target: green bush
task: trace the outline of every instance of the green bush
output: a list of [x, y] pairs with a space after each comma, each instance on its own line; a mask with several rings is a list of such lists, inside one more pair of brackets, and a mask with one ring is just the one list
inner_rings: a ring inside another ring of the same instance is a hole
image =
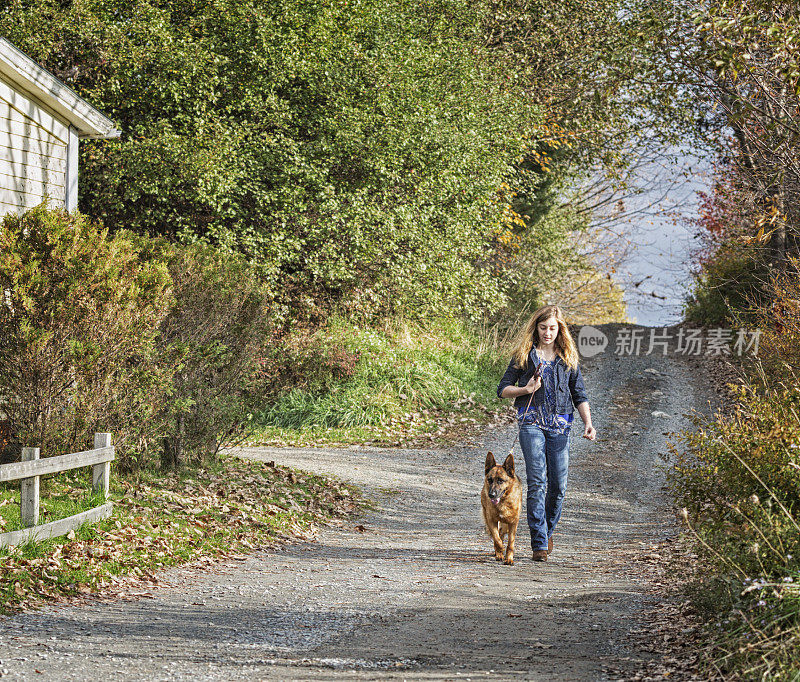
[[448, 407], [462, 395], [474, 393], [486, 403], [494, 402], [496, 385], [506, 361], [491, 349], [482, 349], [475, 336], [464, 324], [443, 320], [425, 327], [400, 323], [382, 330], [359, 327], [334, 317], [325, 328], [313, 334], [296, 334], [282, 343], [280, 363], [273, 358], [273, 372], [281, 381], [281, 389], [261, 418], [262, 425], [296, 429], [311, 427], [341, 428], [382, 425], [392, 418], [413, 410]]
[[[696, 431], [683, 433], [684, 451], [675, 450], [676, 464], [668, 476], [677, 502], [714, 537], [713, 547], [726, 546], [725, 555], [749, 574], [785, 569], [787, 553], [800, 558], [800, 535], [791, 520], [800, 511], [800, 472], [798, 446], [800, 442], [800, 426], [796, 414], [796, 406], [800, 396], [800, 386], [778, 391], [770, 390], [762, 395], [743, 393], [735, 411], [727, 417], [718, 416], [713, 420], [698, 420]], [[775, 522], [765, 534], [763, 527], [767, 518]], [[753, 551], [754, 542], [761, 544], [758, 552]]]
[[168, 374], [158, 361], [156, 337], [171, 304], [170, 277], [164, 264], [140, 260], [144, 239], [124, 230], [111, 235], [82, 216], [47, 210], [44, 204], [22, 215], [6, 214], [0, 226], [0, 400], [20, 443], [41, 447], [44, 455], [55, 455], [89, 446], [94, 431], [111, 431], [123, 458], [139, 446], [145, 433], [158, 430], [157, 413], [168, 387]]
[[704, 647], [711, 659], [708, 664], [727, 679], [794, 680], [800, 678], [800, 414], [797, 409], [800, 402], [800, 283], [797, 259], [792, 258], [784, 272], [768, 272], [765, 245], [747, 238], [754, 220], [745, 196], [722, 184], [705, 219], [715, 235], [710, 253], [696, 278], [694, 296], [688, 301], [687, 314], [695, 322], [758, 329], [758, 358], [742, 357], [739, 368], [744, 380], [731, 410], [712, 419], [696, 418], [694, 431], [684, 431], [678, 440], [683, 446], [671, 445], [677, 461], [668, 476], [672, 492], [695, 539], [701, 562], [690, 594], [708, 622]]
[[744, 323], [753, 316], [764, 299], [763, 292], [769, 279], [769, 272], [760, 249], [729, 242], [719, 246], [713, 256], [706, 260], [695, 275], [692, 290], [684, 301], [684, 316], [686, 320], [701, 325], [726, 325], [735, 321]]
[[247, 424], [251, 416], [262, 404], [268, 376], [262, 372], [262, 358], [271, 336], [272, 314], [270, 293], [253, 268], [240, 257], [202, 244], [169, 247], [168, 263], [174, 289], [174, 303], [161, 324], [157, 342], [163, 357], [173, 364], [171, 399], [163, 405], [164, 419], [168, 423], [163, 441], [162, 463], [170, 467], [180, 466], [185, 457], [201, 458], [216, 452], [223, 441], [236, 437]]
[[796, 410], [800, 397], [800, 386], [796, 384], [781, 389], [743, 389], [736, 409], [730, 416], [696, 420], [697, 431], [682, 433], [683, 450], [671, 445], [678, 459], [668, 478], [677, 503], [684, 508], [684, 517], [694, 533], [702, 560], [694, 587], [694, 603], [704, 611], [709, 625], [711, 657], [717, 670], [741, 675], [743, 679], [795, 679], [800, 668], [800, 589], [800, 421]]
[[251, 416], [262, 404], [269, 375], [263, 371], [264, 352], [272, 333], [271, 295], [255, 271], [240, 257], [202, 244], [176, 245], [122, 231], [111, 235], [82, 216], [47, 210], [43, 205], [23, 215], [7, 215], [0, 225], [0, 378], [0, 405], [21, 443], [41, 447], [47, 456], [91, 446], [94, 431], [111, 431], [118, 450], [118, 465], [125, 471], [151, 466], [159, 459], [172, 468], [185, 460], [215, 453], [223, 440], [235, 438], [249, 422]]
[[503, 300], [499, 283], [477, 263], [483, 258], [497, 210], [489, 201], [542, 119], [540, 107], [486, 43], [487, 4], [449, 0], [368, 0], [356, 3], [295, 0], [236, 0], [122, 4], [114, 0], [68, 3], [57, 0], [11, 1], [0, 8], [0, 31], [119, 123], [123, 136], [114, 142], [88, 141], [81, 146], [82, 181], [81, 208], [113, 228], [130, 228], [142, 234], [204, 240], [244, 254], [258, 265], [296, 319], [308, 319], [341, 305], [376, 319], [392, 312], [414, 317], [442, 309], [472, 312]]

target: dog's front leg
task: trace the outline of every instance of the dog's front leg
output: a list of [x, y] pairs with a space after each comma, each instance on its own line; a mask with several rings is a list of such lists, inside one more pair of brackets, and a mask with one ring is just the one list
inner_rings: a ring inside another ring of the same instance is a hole
[[517, 524], [507, 524], [508, 532], [508, 544], [506, 550], [504, 564], [509, 565], [514, 565], [514, 553]]
[[497, 522], [493, 523], [487, 522], [487, 529], [492, 539], [494, 546], [495, 558], [498, 562], [503, 560], [503, 545], [498, 528], [499, 524]]

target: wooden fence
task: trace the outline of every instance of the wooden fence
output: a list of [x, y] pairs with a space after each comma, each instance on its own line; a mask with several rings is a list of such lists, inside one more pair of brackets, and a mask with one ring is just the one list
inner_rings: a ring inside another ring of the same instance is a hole
[[[0, 465], [0, 482], [21, 480], [21, 530], [0, 534], [0, 547], [17, 545], [32, 539], [38, 541], [67, 534], [88, 522], [93, 522], [109, 517], [112, 511], [112, 505], [108, 500], [111, 461], [115, 459], [115, 451], [111, 443], [111, 433], [96, 433], [94, 439], [94, 449], [86, 451], [41, 459], [39, 448], [23, 447], [22, 462]], [[86, 466], [93, 466], [93, 493], [102, 491], [106, 503], [67, 518], [39, 525], [39, 483], [42, 475], [65, 471]]]

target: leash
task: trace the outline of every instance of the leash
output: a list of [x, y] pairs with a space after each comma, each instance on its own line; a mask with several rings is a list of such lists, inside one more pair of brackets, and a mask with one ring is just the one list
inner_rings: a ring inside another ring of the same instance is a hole
[[[529, 408], [531, 404], [534, 393], [532, 392], [529, 399], [528, 403], [522, 415], [522, 421], [519, 422], [520, 427], [524, 421], [526, 415]], [[515, 438], [509, 450], [508, 455], [511, 455], [516, 444], [519, 438], [519, 428], [516, 433]], [[539, 371], [538, 366], [534, 366], [534, 376], [538, 377], [541, 376]]]

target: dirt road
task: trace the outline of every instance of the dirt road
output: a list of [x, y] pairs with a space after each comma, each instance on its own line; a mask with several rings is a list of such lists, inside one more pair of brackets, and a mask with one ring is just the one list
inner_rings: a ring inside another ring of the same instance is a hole
[[714, 398], [710, 383], [697, 359], [668, 355], [628, 356], [614, 354], [617, 325], [602, 325], [611, 342], [605, 353], [581, 362], [599, 439], [592, 443], [581, 438], [578, 426], [572, 431], [569, 490], [550, 562], [532, 563], [527, 529], [522, 521], [515, 567], [496, 564], [480, 522], [479, 495], [486, 449], [504, 454], [514, 435], [511, 427], [489, 431], [482, 442], [445, 451], [354, 448], [341, 450], [252, 448], [240, 455], [337, 475], [361, 485], [377, 505], [354, 527], [324, 530], [316, 541], [202, 571], [181, 568], [168, 574], [169, 583], [134, 601], [53, 608], [0, 621], [0, 671], [9, 679], [105, 680], [464, 679], [607, 680], [605, 668], [632, 669], [648, 655], [631, 642], [647, 602], [647, 576], [636, 559], [655, 542], [678, 532], [661, 487], [665, 434], [690, 423], [682, 416], [693, 408], [706, 412]]

